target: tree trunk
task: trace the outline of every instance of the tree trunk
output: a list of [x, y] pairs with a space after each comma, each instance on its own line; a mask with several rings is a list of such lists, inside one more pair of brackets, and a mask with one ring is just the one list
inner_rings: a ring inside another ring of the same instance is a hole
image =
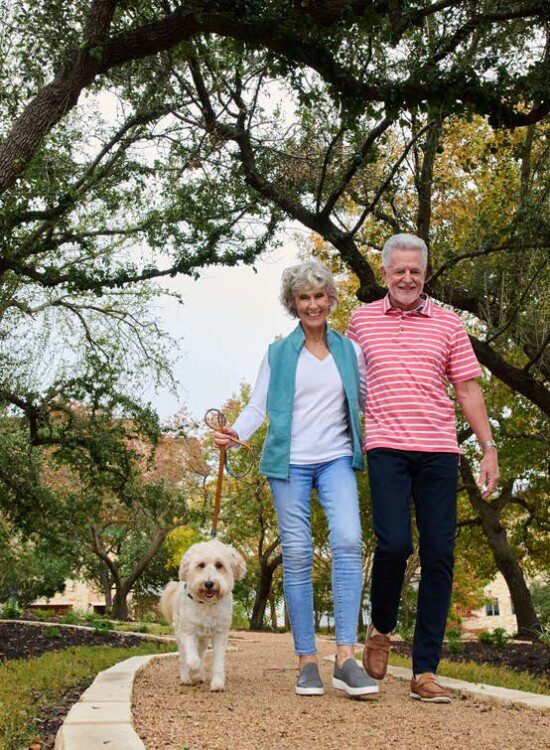
[[274, 632], [277, 632], [278, 628], [277, 614], [276, 609], [276, 603], [274, 595], [270, 592], [269, 600], [270, 608], [271, 626]]
[[523, 571], [509, 542], [506, 531], [500, 522], [499, 516], [501, 511], [496, 510], [490, 503], [483, 500], [469, 465], [466, 460], [461, 460], [461, 474], [471, 505], [479, 517], [497, 566], [506, 581], [512, 601], [517, 621], [518, 637], [536, 641], [543, 630], [534, 608], [531, 596]]
[[111, 619], [115, 620], [126, 621], [129, 619], [127, 597], [129, 592], [123, 587], [122, 589], [116, 589], [111, 610]]
[[106, 612], [110, 610], [112, 606], [112, 588], [113, 582], [108, 569], [106, 565], [100, 559], [100, 578], [101, 586], [103, 593], [105, 601], [105, 606]]
[[261, 564], [260, 568], [260, 572], [257, 589], [250, 622], [250, 630], [259, 630], [263, 629], [266, 606], [269, 598], [274, 571], [275, 569], [270, 565]]

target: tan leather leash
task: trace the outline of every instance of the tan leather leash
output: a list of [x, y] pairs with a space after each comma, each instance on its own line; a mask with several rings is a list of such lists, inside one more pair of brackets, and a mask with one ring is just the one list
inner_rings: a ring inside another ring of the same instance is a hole
[[[249, 452], [249, 463], [245, 471], [240, 473], [235, 473], [229, 465], [227, 449], [224, 445], [220, 449], [217, 477], [216, 491], [214, 502], [212, 528], [210, 534], [211, 538], [215, 538], [217, 534], [217, 529], [223, 480], [224, 468], [229, 475], [235, 478], [241, 478], [250, 472], [254, 459], [254, 453], [252, 448], [245, 443], [231, 436], [230, 440], [244, 448]], [[216, 431], [227, 424], [227, 420], [223, 412], [217, 409], [209, 409], [204, 416], [204, 420], [207, 426]]]

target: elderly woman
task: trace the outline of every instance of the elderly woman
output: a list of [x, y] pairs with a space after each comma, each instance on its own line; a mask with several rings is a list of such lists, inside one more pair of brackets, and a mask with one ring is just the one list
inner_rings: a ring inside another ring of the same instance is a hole
[[311, 490], [315, 488], [328, 521], [330, 546], [333, 560], [332, 581], [337, 651], [332, 685], [352, 696], [378, 692], [378, 686], [355, 661], [354, 650], [362, 585], [361, 532], [355, 471], [363, 469], [359, 413], [364, 395], [365, 363], [360, 347], [327, 326], [327, 318], [337, 304], [336, 287], [330, 271], [320, 262], [310, 261], [289, 268], [283, 273], [281, 302], [300, 323], [287, 337], [271, 344], [262, 362], [250, 401], [231, 428], [227, 426], [213, 435], [217, 446], [230, 446], [232, 436], [245, 441], [262, 425], [267, 412], [269, 425], [259, 469], [268, 478], [278, 518], [283, 556], [284, 588], [296, 652], [299, 657], [299, 675], [295, 690], [298, 695], [322, 695], [324, 691], [317, 664], [314, 627], [312, 572], [313, 550], [310, 523]]

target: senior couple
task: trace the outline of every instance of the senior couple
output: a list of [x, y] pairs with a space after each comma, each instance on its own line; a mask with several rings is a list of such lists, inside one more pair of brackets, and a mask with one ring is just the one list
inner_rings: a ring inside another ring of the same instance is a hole
[[[351, 315], [346, 338], [327, 326], [327, 318], [337, 303], [336, 287], [328, 268], [314, 260], [285, 270], [280, 301], [300, 323], [287, 337], [272, 344], [264, 357], [250, 401], [233, 425], [214, 434], [217, 445], [230, 446], [232, 437], [247, 441], [268, 415], [269, 425], [259, 469], [268, 478], [278, 518], [283, 555], [284, 590], [300, 670], [295, 688], [297, 695], [321, 695], [324, 691], [317, 664], [314, 627], [312, 572], [313, 553], [310, 522], [311, 491], [314, 487], [327, 517], [331, 550], [336, 644], [333, 686], [352, 696], [376, 693], [386, 672], [391, 632], [396, 626], [407, 557], [412, 553], [411, 498], [415, 504], [421, 566], [410, 697], [424, 701], [446, 703], [450, 699], [436, 677], [451, 595], [459, 452], [453, 403], [447, 393], [447, 380], [453, 385], [457, 400], [483, 451], [480, 479], [487, 499], [498, 483], [497, 456], [481, 390], [474, 379], [482, 374], [461, 319], [422, 293], [428, 257], [425, 243], [415, 235], [399, 234], [388, 239], [382, 251], [382, 272], [389, 291], [383, 299], [357, 308]], [[362, 585], [362, 542], [355, 471], [363, 470], [363, 449], [367, 456], [376, 544], [372, 573], [371, 615], [360, 668], [354, 656]], [[361, 440], [360, 413], [364, 408], [366, 440]]]

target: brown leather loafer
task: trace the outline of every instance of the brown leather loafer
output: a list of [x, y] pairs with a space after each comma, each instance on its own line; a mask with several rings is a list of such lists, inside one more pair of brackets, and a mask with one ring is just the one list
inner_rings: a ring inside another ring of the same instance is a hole
[[362, 662], [366, 672], [373, 678], [377, 680], [381, 680], [385, 677], [387, 669], [388, 657], [391, 646], [389, 635], [378, 634], [372, 635], [372, 625], [370, 625], [368, 631], [362, 655]]
[[410, 694], [411, 698], [425, 702], [444, 703], [449, 703], [451, 700], [449, 695], [445, 689], [439, 683], [435, 674], [431, 673], [424, 673], [419, 675], [417, 679], [413, 677], [411, 681]]

